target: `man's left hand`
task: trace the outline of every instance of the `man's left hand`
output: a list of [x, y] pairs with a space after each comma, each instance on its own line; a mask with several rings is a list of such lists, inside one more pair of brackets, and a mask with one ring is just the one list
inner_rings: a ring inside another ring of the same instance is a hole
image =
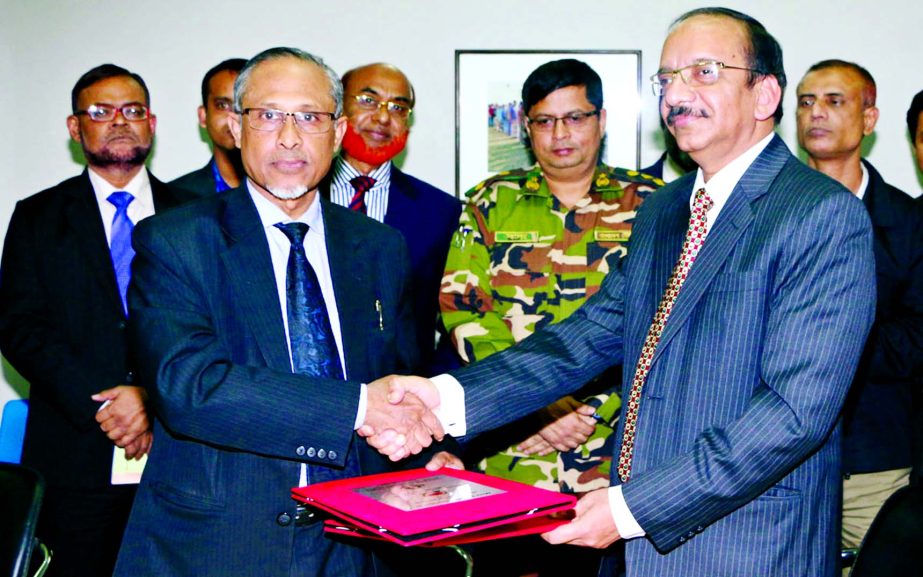
[[545, 540], [552, 544], [569, 544], [602, 549], [621, 539], [614, 522], [609, 504], [609, 489], [597, 489], [586, 494], [577, 501], [575, 518], [570, 522], [542, 535]]
[[142, 387], [124, 385], [120, 385], [92, 395], [93, 400], [99, 402], [110, 402], [96, 413], [95, 419], [110, 440], [120, 447], [125, 447], [132, 444], [136, 439], [151, 428], [145, 405], [148, 396]]

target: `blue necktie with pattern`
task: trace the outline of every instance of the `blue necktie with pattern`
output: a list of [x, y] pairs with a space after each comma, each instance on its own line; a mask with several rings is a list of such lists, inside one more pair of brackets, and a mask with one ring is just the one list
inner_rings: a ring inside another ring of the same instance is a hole
[[307, 224], [295, 222], [286, 224], [280, 223], [274, 225], [285, 233], [291, 243], [286, 276], [287, 317], [291, 347], [294, 373], [342, 379], [343, 375], [336, 343], [318, 279], [306, 256], [303, 244], [304, 239], [309, 229]]
[[124, 310], [127, 316], [127, 289], [130, 279], [130, 265], [135, 253], [131, 245], [131, 237], [134, 224], [129, 218], [127, 212], [129, 204], [134, 200], [133, 194], [123, 191], [116, 191], [108, 196], [107, 200], [117, 208], [112, 221], [110, 237], [110, 251], [116, 278]]

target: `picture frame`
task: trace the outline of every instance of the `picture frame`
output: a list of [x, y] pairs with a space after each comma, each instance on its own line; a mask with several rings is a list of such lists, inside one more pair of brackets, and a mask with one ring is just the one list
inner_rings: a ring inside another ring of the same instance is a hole
[[521, 119], [518, 112], [522, 84], [530, 73], [543, 63], [571, 57], [585, 62], [600, 75], [603, 85], [604, 107], [607, 111], [606, 137], [600, 160], [605, 164], [637, 170], [640, 160], [641, 50], [455, 50], [456, 92], [456, 196], [461, 198], [467, 190], [495, 173], [531, 165], [531, 152], [521, 140]]

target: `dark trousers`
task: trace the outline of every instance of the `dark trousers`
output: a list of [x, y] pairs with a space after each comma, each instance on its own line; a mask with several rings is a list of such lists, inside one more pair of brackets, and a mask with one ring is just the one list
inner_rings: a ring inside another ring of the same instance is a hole
[[46, 488], [36, 534], [53, 552], [52, 562], [47, 573], [47, 577], [111, 577], [135, 493], [135, 485], [126, 485], [94, 490], [83, 490], [50, 486]]

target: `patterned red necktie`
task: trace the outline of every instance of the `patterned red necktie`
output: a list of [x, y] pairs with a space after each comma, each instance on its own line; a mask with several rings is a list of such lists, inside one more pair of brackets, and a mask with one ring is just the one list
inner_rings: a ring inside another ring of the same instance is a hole
[[367, 211], [365, 200], [365, 195], [374, 185], [376, 181], [374, 178], [363, 175], [351, 178], [350, 183], [356, 191], [349, 204], [349, 209], [365, 214]]
[[648, 332], [635, 372], [624, 416], [624, 430], [618, 462], [618, 473], [622, 482], [627, 482], [630, 476], [637, 420], [642, 390], [648, 374], [656, 348], [681, 288], [695, 259], [703, 244], [707, 233], [706, 213], [712, 208], [713, 203], [703, 187], [697, 191], [695, 195], [688, 228], [679, 259], [675, 265]]

